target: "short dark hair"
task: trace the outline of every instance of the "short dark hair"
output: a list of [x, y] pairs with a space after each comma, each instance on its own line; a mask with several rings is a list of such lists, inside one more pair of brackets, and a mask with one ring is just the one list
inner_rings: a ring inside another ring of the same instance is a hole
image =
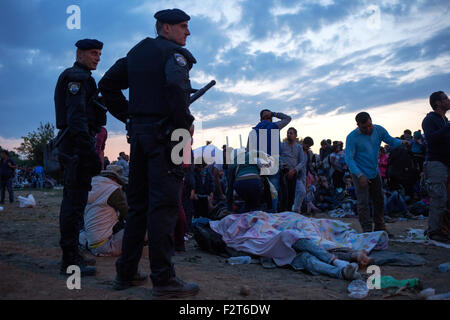
[[371, 119], [370, 115], [366, 112], [361, 112], [357, 114], [355, 118], [356, 122], [361, 124], [365, 123], [369, 120], [371, 120]]
[[291, 127], [287, 130], [290, 131], [288, 130], [293, 130], [297, 136], [297, 130], [293, 127]]
[[312, 138], [310, 137], [306, 137], [303, 139], [303, 143], [309, 145], [309, 146], [313, 146], [314, 144], [314, 142]]
[[404, 129], [404, 134], [407, 134], [412, 135], [412, 134], [411, 130], [407, 129], [405, 131]]
[[267, 112], [271, 112], [271, 110], [267, 109], [262, 109], [264, 110], [260, 111], [260, 118], [262, 121], [262, 116], [264, 112], [269, 111]]
[[429, 100], [431, 107], [435, 110], [437, 106], [436, 103], [438, 101], [442, 101], [442, 99], [441, 95], [446, 93], [442, 92], [444, 91], [438, 91], [431, 94]]
[[328, 145], [327, 140], [326, 141], [325, 139], [321, 141], [321, 145], [324, 146], [322, 145], [327, 145], [327, 143]]
[[157, 20], [155, 25], [156, 31], [158, 35], [163, 35], [162, 32], [163, 34], [162, 30], [163, 32], [163, 27], [164, 23], [158, 20]]
[[9, 156], [9, 154], [7, 150], [1, 150], [0, 154], [1, 153], [3, 153], [7, 156]]

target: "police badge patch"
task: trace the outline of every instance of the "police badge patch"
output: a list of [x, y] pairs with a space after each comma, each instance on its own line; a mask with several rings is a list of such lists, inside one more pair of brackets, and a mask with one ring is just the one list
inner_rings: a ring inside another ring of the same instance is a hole
[[68, 89], [70, 93], [74, 95], [78, 94], [79, 90], [80, 90], [81, 84], [78, 82], [70, 82], [68, 85]]
[[175, 59], [179, 65], [183, 67], [187, 65], [187, 62], [184, 56], [178, 53], [175, 53], [174, 55]]

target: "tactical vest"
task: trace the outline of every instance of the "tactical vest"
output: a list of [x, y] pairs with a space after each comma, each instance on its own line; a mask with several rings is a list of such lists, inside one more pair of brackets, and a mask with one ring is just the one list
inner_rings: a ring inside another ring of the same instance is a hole
[[152, 39], [154, 38], [146, 38], [132, 48], [127, 55], [127, 59], [129, 91], [129, 114], [133, 117], [145, 116], [158, 117], [164, 117], [169, 116], [168, 111], [169, 110], [166, 86], [165, 66], [169, 56], [178, 52], [182, 54], [190, 64], [192, 60], [196, 61], [187, 50], [172, 42], [162, 38]]
[[68, 84], [71, 82], [80, 82], [86, 91], [85, 102], [86, 109], [84, 110], [88, 121], [88, 125], [91, 131], [98, 133], [102, 126], [106, 125], [106, 113], [93, 103], [93, 99], [97, 98], [98, 92], [96, 84], [89, 71], [82, 68], [75, 64], [74, 66], [65, 70], [60, 76], [56, 86], [54, 99], [55, 103], [56, 123], [56, 128], [61, 130], [67, 128], [67, 109], [66, 100], [68, 93]]

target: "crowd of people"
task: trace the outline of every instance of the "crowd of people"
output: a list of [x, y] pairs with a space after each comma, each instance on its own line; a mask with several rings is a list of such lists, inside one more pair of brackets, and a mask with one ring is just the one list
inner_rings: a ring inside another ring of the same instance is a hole
[[[428, 209], [429, 221], [428, 235], [432, 240], [449, 241], [446, 219], [448, 215], [448, 169], [450, 165], [450, 126], [445, 114], [450, 108], [450, 101], [444, 92], [436, 92], [430, 96], [432, 110], [424, 120], [422, 126], [424, 133], [406, 130], [403, 137], [393, 138], [382, 126], [374, 124], [367, 111], [356, 114], [356, 129], [348, 134], [346, 141], [321, 140], [320, 154], [316, 155], [310, 150], [315, 141], [299, 130], [304, 139], [298, 140], [298, 128], [290, 127], [282, 144], [278, 133], [292, 121], [291, 116], [265, 109], [260, 112], [259, 121], [252, 129], [246, 149], [233, 151], [224, 146], [224, 158], [232, 157], [233, 161], [207, 165], [205, 161], [178, 164], [173, 161], [171, 134], [176, 129], [182, 129], [193, 137], [194, 133], [193, 118], [189, 108], [193, 102], [191, 94], [205, 93], [190, 86], [189, 73], [197, 61], [185, 47], [190, 32], [188, 26], [189, 16], [180, 9], [167, 9], [155, 13], [157, 37], [142, 40], [105, 72], [97, 87], [91, 71], [96, 70], [102, 53], [103, 43], [95, 39], [84, 39], [76, 42], [77, 51], [75, 64], [61, 73], [55, 89], [55, 107], [59, 160], [64, 172], [64, 190], [60, 213], [61, 274], [66, 274], [69, 266], [78, 265], [82, 276], [94, 276], [97, 270], [78, 249], [83, 248], [98, 256], [118, 256], [113, 289], [123, 290], [143, 283], [150, 276], [138, 268], [144, 246], [148, 245], [153, 299], [195, 296], [200, 290], [196, 283], [186, 283], [177, 277], [172, 259], [174, 252], [186, 250], [184, 243], [194, 230], [199, 219], [218, 220], [229, 214], [260, 210], [270, 213], [289, 211], [310, 215], [318, 211], [332, 212], [338, 209], [357, 216], [363, 232], [386, 232], [386, 214], [400, 213], [411, 217], [421, 200]], [[353, 253], [344, 261], [305, 239], [299, 239], [294, 246], [302, 255], [305, 268], [348, 280], [358, 279], [358, 264], [368, 264], [364, 253]], [[131, 156], [121, 153], [117, 161], [111, 164], [104, 156], [107, 133], [105, 128], [108, 112], [126, 125]], [[15, 169], [12, 163], [2, 160], [2, 202], [5, 188], [11, 189], [10, 171]], [[122, 93], [129, 88], [129, 101]], [[380, 148], [382, 141], [390, 146]]]
[[[207, 164], [204, 160], [199, 164], [183, 164], [184, 172], [179, 204], [179, 217], [174, 233], [175, 251], [185, 251], [184, 241], [192, 236], [192, 221], [198, 218], [217, 220], [228, 214], [261, 210], [272, 213], [286, 211], [291, 211], [310, 216], [318, 212], [330, 212], [335, 217], [351, 216], [359, 218], [363, 232], [369, 232], [383, 230], [389, 233], [384, 222], [393, 223], [397, 218], [422, 219], [428, 215], [431, 200], [424, 170], [424, 163], [427, 149], [424, 137], [420, 129], [413, 133], [406, 128], [403, 135], [397, 138], [391, 137], [383, 127], [371, 123], [370, 115], [362, 111], [356, 118], [358, 128], [346, 138], [347, 149], [342, 141], [327, 139], [321, 141], [319, 154], [314, 154], [311, 149], [315, 141], [309, 136], [299, 141], [297, 130], [291, 126], [287, 131], [287, 136], [280, 145], [279, 154], [279, 169], [274, 175], [261, 175], [261, 164], [256, 162], [251, 163], [250, 159], [259, 157], [258, 151], [245, 150], [244, 164], [237, 164], [238, 154], [223, 145], [224, 161], [227, 153], [235, 154], [233, 163]], [[261, 121], [272, 122], [272, 116], [280, 117], [281, 121], [273, 123], [279, 131], [292, 120], [289, 116], [264, 109], [261, 113]], [[121, 180], [128, 179], [128, 156], [122, 152], [112, 167], [120, 167]], [[367, 146], [359, 140], [379, 134], [379, 139], [371, 145]], [[374, 159], [367, 158], [367, 154], [375, 156], [375, 167], [370, 162]], [[365, 177], [367, 181], [366, 186], [360, 183], [361, 177]], [[381, 141], [389, 143], [380, 147]], [[259, 127], [268, 128], [267, 124]], [[361, 144], [365, 149], [362, 153]], [[127, 185], [122, 183], [124, 190]]]

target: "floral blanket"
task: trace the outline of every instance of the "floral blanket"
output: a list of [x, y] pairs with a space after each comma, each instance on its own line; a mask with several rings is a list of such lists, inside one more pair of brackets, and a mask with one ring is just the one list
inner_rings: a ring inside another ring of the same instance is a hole
[[211, 228], [222, 236], [223, 241], [230, 247], [237, 250], [264, 257], [273, 258], [275, 263], [279, 266], [290, 264], [297, 254], [292, 246], [298, 239], [307, 238], [312, 240], [327, 250], [344, 247], [359, 250], [365, 250], [368, 254], [373, 250], [385, 250], [388, 246], [388, 237], [386, 232], [382, 231], [359, 234], [345, 223], [338, 220], [309, 218], [293, 212], [285, 212], [273, 214], [260, 211], [229, 215], [218, 221], [210, 221]]

